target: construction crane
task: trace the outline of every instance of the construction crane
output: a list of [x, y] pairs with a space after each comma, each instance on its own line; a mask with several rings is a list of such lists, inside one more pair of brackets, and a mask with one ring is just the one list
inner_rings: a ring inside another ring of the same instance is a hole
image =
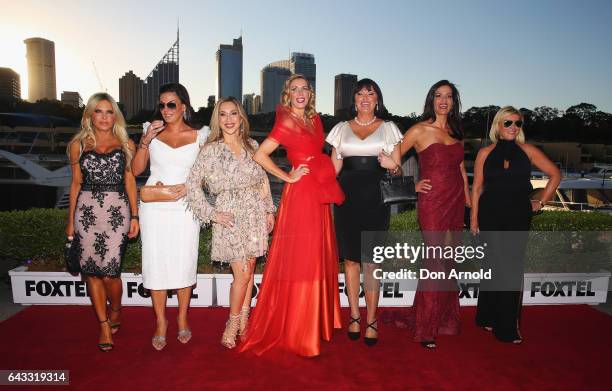
[[96, 66], [94, 61], [92, 61], [93, 68], [101, 91], [108, 92], [108, 90], [104, 87], [100, 77]]

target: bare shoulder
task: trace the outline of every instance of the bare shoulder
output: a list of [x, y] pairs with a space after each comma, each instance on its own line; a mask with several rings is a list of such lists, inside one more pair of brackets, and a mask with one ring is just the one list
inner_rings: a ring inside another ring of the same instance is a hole
[[525, 143], [517, 143], [530, 160], [537, 156], [538, 157], [543, 155], [543, 152], [537, 147], [533, 145]]
[[477, 154], [477, 160], [482, 159], [486, 159], [486, 158], [495, 147], [495, 144], [492, 144], [485, 147], [481, 148], [480, 148]]
[[417, 137], [423, 134], [427, 131], [426, 123], [424, 122], [419, 122], [411, 127], [407, 130], [406, 135], [407, 136]]

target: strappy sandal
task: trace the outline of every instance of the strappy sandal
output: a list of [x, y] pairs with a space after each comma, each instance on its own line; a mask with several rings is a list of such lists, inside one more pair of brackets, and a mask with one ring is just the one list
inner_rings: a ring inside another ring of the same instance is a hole
[[[152, 346], [158, 351], [160, 351], [164, 349], [167, 344], [166, 339], [165, 333], [163, 334], [165, 335], [154, 335], [152, 338], [151, 343], [152, 341]], [[167, 331], [167, 321], [166, 323], [166, 327], [165, 332], [168, 332]]]
[[[109, 319], [109, 323], [111, 330], [111, 334], [116, 334], [119, 330], [121, 326], [121, 321], [117, 322], [111, 322]], [[111, 307], [113, 306], [109, 306], [111, 312], [118, 313], [120, 313], [122, 308], [120, 305], [119, 308], [115, 309]]]
[[[368, 337], [364, 336], [364, 343], [369, 346], [374, 346], [378, 341], [378, 336], [376, 337]], [[367, 324], [366, 329], [370, 328], [374, 330], [374, 331], [378, 333], [377, 327], [373, 325], [377, 323], [377, 319], [376, 319], [372, 322]]]
[[178, 341], [184, 344], [188, 343], [191, 339], [192, 337], [192, 333], [190, 329], [182, 329], [184, 330], [179, 330], [178, 333], [177, 337]]
[[250, 311], [250, 307], [242, 307], [242, 308], [239, 314], [240, 316], [238, 335], [241, 341], [243, 341], [247, 331], [249, 316]]
[[[109, 343], [98, 343], [97, 345], [100, 351], [103, 352], [109, 352], [113, 350], [114, 346], [115, 345], [111, 342]], [[106, 323], [108, 322], [110, 326], [110, 323], [108, 319], [104, 319], [106, 320], [100, 321], [100, 324]]]
[[[347, 331], [348, 338], [352, 340], [356, 340], [360, 338], [361, 334], [360, 330], [358, 331]], [[360, 317], [354, 318], [350, 315], [350, 320], [348, 326], [349, 328], [352, 323], [356, 323], [360, 325], [361, 318]]]
[[235, 340], [238, 332], [240, 319], [240, 314], [236, 314], [234, 315], [230, 314], [227, 322], [226, 323], [226, 327], [222, 336], [221, 343], [224, 346], [229, 349], [233, 349], [236, 345]]

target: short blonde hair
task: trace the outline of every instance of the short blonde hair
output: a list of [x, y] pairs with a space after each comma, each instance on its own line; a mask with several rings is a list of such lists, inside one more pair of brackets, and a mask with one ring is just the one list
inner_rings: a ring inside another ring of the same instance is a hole
[[115, 117], [115, 121], [113, 125], [112, 133], [115, 138], [119, 140], [126, 158], [126, 167], [129, 172], [133, 153], [129, 145], [129, 137], [126, 128], [126, 121], [118, 105], [111, 95], [101, 92], [95, 94], [90, 97], [84, 109], [81, 121], [81, 127], [79, 131], [73, 138], [67, 147], [67, 153], [70, 158], [70, 147], [74, 141], [79, 143], [79, 158], [87, 147], [94, 149], [96, 148], [95, 130], [91, 119], [97, 105], [102, 101], [106, 101], [111, 104]]
[[305, 114], [307, 118], [312, 118], [316, 114], [315, 101], [315, 93], [313, 88], [310, 82], [301, 74], [293, 74], [285, 81], [283, 90], [281, 94], [281, 105], [289, 108], [291, 107], [290, 88], [291, 83], [295, 80], [300, 79], [305, 80], [310, 90], [310, 97], [308, 102], [305, 108]]
[[502, 125], [505, 116], [510, 115], [518, 115], [523, 123], [523, 127], [521, 127], [517, 136], [516, 141], [520, 143], [525, 143], [525, 136], [523, 131], [524, 123], [524, 118], [522, 113], [513, 106], [505, 106], [500, 108], [494, 117], [491, 126], [489, 134], [489, 138], [493, 143], [497, 143], [500, 138], [499, 130]]

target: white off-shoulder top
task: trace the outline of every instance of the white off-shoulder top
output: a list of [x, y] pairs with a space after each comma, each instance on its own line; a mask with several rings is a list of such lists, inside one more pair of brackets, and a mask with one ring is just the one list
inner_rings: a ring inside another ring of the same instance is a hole
[[376, 130], [363, 140], [358, 137], [351, 129], [348, 121], [338, 123], [331, 131], [325, 140], [336, 149], [337, 159], [341, 159], [352, 156], [376, 156], [382, 151], [388, 154], [392, 152], [395, 146], [401, 141], [403, 136], [393, 121], [384, 121]]

